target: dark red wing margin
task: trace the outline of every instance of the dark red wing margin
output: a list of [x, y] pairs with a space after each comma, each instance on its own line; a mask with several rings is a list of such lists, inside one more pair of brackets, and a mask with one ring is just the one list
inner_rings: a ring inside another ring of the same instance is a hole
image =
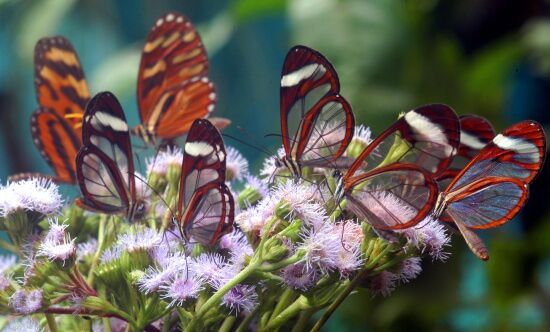
[[[304, 150], [312, 133], [311, 129], [314, 125], [314, 121], [330, 97], [334, 98], [339, 92], [339, 81], [336, 71], [327, 59], [321, 53], [304, 46], [294, 46], [287, 54], [282, 70], [280, 96], [280, 108], [281, 130], [284, 149], [287, 157], [291, 157], [294, 144], [300, 144], [299, 150]], [[289, 124], [296, 124], [297, 128], [289, 128]], [[341, 107], [347, 110], [350, 106], [346, 104]], [[307, 126], [309, 130], [305, 130], [302, 126]]]
[[185, 234], [204, 244], [211, 245], [215, 243], [223, 233], [230, 230], [234, 219], [234, 205], [233, 198], [225, 183], [225, 177], [226, 167], [225, 163], [226, 153], [223, 141], [219, 132], [208, 120], [200, 119], [194, 121], [189, 133], [185, 144], [179, 195], [177, 210], [178, 214], [177, 219]]
[[80, 187], [84, 197], [84, 203], [108, 213], [113, 211], [112, 205], [119, 210], [129, 207], [135, 200], [136, 196], [135, 189], [134, 168], [132, 150], [127, 123], [121, 106], [115, 96], [109, 92], [98, 93], [89, 103], [84, 116], [83, 127], [83, 147], [77, 157], [77, 175]]
[[460, 145], [458, 153], [450, 167], [440, 175], [437, 178], [438, 181], [454, 178], [466, 164], [488, 143], [494, 138], [495, 134], [494, 130], [488, 120], [482, 117], [474, 115], [465, 115], [460, 117], [460, 125], [461, 129], [460, 134]]
[[158, 19], [148, 36], [143, 50], [138, 77], [137, 96], [140, 116], [142, 124], [148, 131], [166, 139], [174, 138], [186, 132], [194, 119], [205, 117], [214, 109], [216, 99], [213, 84], [207, 79], [208, 69], [208, 61], [206, 51], [198, 33], [187, 17], [171, 11]]
[[81, 140], [76, 135], [70, 123], [56, 113], [46, 109], [40, 108], [31, 115], [31, 131], [34, 143], [40, 152], [45, 161], [49, 164], [56, 174], [53, 180], [72, 184], [76, 183], [76, 175], [75, 158], [81, 146]]
[[[348, 172], [352, 174], [364, 167], [368, 170], [394, 162], [415, 164], [435, 176], [443, 172], [450, 164], [459, 147], [459, 132], [460, 127], [459, 120], [455, 112], [448, 106], [441, 104], [424, 105], [408, 112], [381, 134], [368, 146], [364, 150], [351, 166]], [[407, 148], [403, 148], [403, 143], [408, 144]], [[401, 142], [400, 146], [395, 144]]]
[[529, 184], [535, 177], [541, 168], [545, 160], [546, 142], [544, 131], [541, 125], [531, 120], [520, 122], [508, 128], [496, 136], [466, 165], [447, 187], [446, 192], [456, 191], [465, 186], [478, 180], [488, 177], [496, 177], [515, 178], [521, 181], [525, 184]]
[[34, 57], [35, 65], [35, 86], [38, 103], [40, 107], [48, 109], [61, 117], [70, 116], [67, 121], [74, 130], [77, 137], [81, 135], [80, 131], [81, 117], [90, 98], [89, 90], [84, 75], [80, 61], [71, 43], [66, 38], [59, 36], [40, 39], [36, 44]]
[[394, 163], [390, 165], [381, 167], [354, 177], [350, 177], [346, 174], [344, 178], [344, 184], [348, 207], [359, 217], [365, 219], [375, 228], [385, 230], [404, 229], [415, 225], [426, 217], [431, 210], [435, 203], [438, 191], [437, 185], [429, 173], [415, 165]]

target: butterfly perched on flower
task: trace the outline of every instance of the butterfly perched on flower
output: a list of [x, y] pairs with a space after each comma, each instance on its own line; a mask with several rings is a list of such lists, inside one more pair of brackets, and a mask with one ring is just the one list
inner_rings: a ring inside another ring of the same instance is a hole
[[368, 145], [363, 150], [343, 176], [338, 176], [340, 184], [337, 189], [336, 198], [346, 197], [347, 207], [360, 217], [367, 220], [374, 227], [381, 230], [392, 230], [408, 228], [421, 221], [431, 210], [437, 197], [438, 189], [434, 177], [443, 172], [450, 164], [459, 147], [459, 120], [456, 114], [450, 107], [440, 104], [431, 104], [409, 111]]
[[82, 196], [77, 202], [80, 207], [93, 211], [109, 214], [118, 214], [125, 215], [131, 221], [142, 218], [146, 211], [147, 205], [142, 192], [138, 191], [129, 130], [122, 107], [114, 95], [109, 92], [102, 92], [93, 97], [88, 104], [83, 118], [82, 131], [82, 137], [83, 145], [76, 158], [77, 177]]
[[332, 64], [320, 53], [310, 48], [303, 46], [295, 46], [289, 50], [285, 59], [282, 71], [280, 93], [280, 116], [282, 140], [285, 154], [279, 161], [278, 166], [285, 166], [295, 178], [301, 176], [302, 167], [310, 166], [319, 167], [327, 167], [333, 164], [342, 156], [354, 135], [355, 121], [350, 104], [339, 94], [340, 86], [338, 76]]
[[534, 121], [524, 121], [513, 125], [497, 135], [483, 147], [475, 157], [455, 176], [447, 187], [439, 195], [435, 209], [435, 216], [448, 221], [454, 222], [464, 237], [469, 247], [475, 255], [484, 260], [489, 258], [488, 251], [482, 240], [472, 230], [493, 228], [501, 225], [515, 217], [527, 200], [528, 194], [528, 186], [536, 176], [542, 167], [545, 158], [546, 144], [545, 135], [542, 127]]
[[194, 240], [205, 245], [213, 245], [223, 235], [231, 231], [234, 219], [234, 199], [231, 192], [225, 183], [226, 169], [226, 152], [223, 140], [219, 132], [209, 120], [203, 119], [197, 119], [193, 123], [188, 134], [184, 148], [184, 153], [175, 221], [181, 233], [185, 238]]
[[81, 133], [81, 121], [86, 105], [90, 98], [90, 94], [79, 59], [71, 43], [63, 37], [58, 36], [40, 39], [36, 44], [34, 57], [35, 65], [35, 87], [39, 108], [31, 115], [31, 130], [33, 141], [45, 160], [55, 172], [54, 181], [76, 184], [76, 177], [75, 158], [82, 144]]
[[[172, 11], [159, 18], [149, 34], [143, 49], [138, 76], [137, 91], [137, 99], [141, 124], [131, 131], [140, 137], [147, 144], [155, 144], [158, 139], [170, 141], [188, 132], [194, 120], [200, 118], [206, 118], [214, 110], [216, 102], [216, 95], [214, 87], [208, 76], [208, 60], [206, 51], [198, 33], [187, 17]], [[229, 124], [229, 119], [211, 118], [219, 127], [223, 128]]]

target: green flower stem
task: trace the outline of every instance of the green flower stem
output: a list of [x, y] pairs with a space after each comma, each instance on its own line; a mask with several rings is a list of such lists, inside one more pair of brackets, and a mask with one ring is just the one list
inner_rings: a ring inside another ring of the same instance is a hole
[[345, 285], [343, 290], [338, 296], [330, 305], [323, 314], [320, 319], [316, 322], [314, 326], [309, 332], [319, 332], [323, 325], [327, 322], [330, 317], [339, 306], [347, 297], [362, 281], [366, 277], [368, 269], [362, 269], [358, 274], [346, 287]]
[[230, 332], [232, 327], [236, 320], [236, 316], [231, 315], [227, 317], [226, 317], [221, 326], [219, 330], [219, 332]]
[[259, 266], [258, 270], [264, 272], [270, 272], [278, 270], [283, 268], [289, 265], [294, 264], [300, 261], [303, 257], [304, 253], [299, 252], [295, 254], [276, 263], [270, 264], [263, 264]]
[[265, 327], [268, 323], [270, 319], [272, 312], [272, 310], [266, 310], [261, 314], [259, 322], [259, 329], [261, 330], [265, 329]]
[[294, 291], [293, 292], [290, 288], [286, 288], [283, 292], [272, 313], [271, 318], [273, 318], [281, 313], [290, 303], [296, 299], [296, 295]]
[[95, 271], [98, 265], [104, 245], [105, 231], [105, 227], [109, 217], [108, 215], [101, 215], [99, 223], [98, 235], [97, 238], [98, 242], [98, 246], [93, 258], [92, 261], [89, 272], [88, 273], [87, 282], [92, 288], [95, 281]]
[[112, 332], [110, 321], [110, 320], [111, 319], [103, 317], [105, 318], [102, 318], [103, 328], [104, 332]]
[[371, 260], [370, 261], [367, 265], [366, 263], [365, 269], [368, 270], [373, 269], [382, 257], [383, 258], [392, 248], [392, 246], [388, 244], [385, 245], [385, 246], [375, 258]]
[[415, 255], [410, 254], [407, 254], [403, 255], [398, 255], [389, 261], [373, 269], [373, 273], [374, 272], [378, 273], [386, 270], [407, 259], [414, 256]]
[[278, 283], [283, 283], [283, 278], [279, 276], [272, 273], [266, 272], [256, 271], [254, 274], [254, 275], [263, 280], [270, 281]]
[[55, 317], [51, 314], [45, 314], [45, 315], [47, 322], [48, 327], [50, 331], [51, 332], [57, 332], [58, 330], [56, 320], [55, 322]]
[[331, 221], [335, 222], [337, 218], [341, 216], [342, 212], [346, 207], [347, 205], [347, 200], [345, 199], [343, 199], [339, 202], [335, 202], [335, 206], [334, 210], [329, 217]]
[[306, 309], [310, 309], [307, 298], [303, 296], [301, 296], [290, 305], [282, 312], [278, 315], [277, 315], [272, 319], [270, 321], [267, 325], [266, 330], [276, 330], [282, 325], [290, 319], [297, 315], [300, 311]]

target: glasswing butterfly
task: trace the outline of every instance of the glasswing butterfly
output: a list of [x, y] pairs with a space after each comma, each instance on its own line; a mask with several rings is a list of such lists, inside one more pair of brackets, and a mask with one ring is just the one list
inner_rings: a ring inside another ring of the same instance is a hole
[[545, 159], [546, 145], [545, 135], [542, 127], [534, 121], [524, 121], [513, 125], [497, 135], [483, 147], [475, 157], [454, 177], [446, 188], [439, 194], [434, 212], [435, 216], [445, 221], [454, 222], [464, 237], [466, 242], [474, 254], [481, 259], [486, 260], [490, 257], [486, 246], [473, 230], [493, 228], [501, 225], [515, 217], [527, 200], [528, 194], [528, 186], [536, 176], [541, 168]]
[[347, 200], [347, 206], [359, 217], [365, 219], [375, 228], [381, 230], [392, 230], [408, 228], [416, 224], [426, 217], [436, 201], [438, 190], [434, 177], [444, 172], [451, 162], [459, 147], [459, 120], [456, 114], [450, 107], [440, 104], [433, 104], [419, 107], [406, 113], [365, 148], [343, 176], [337, 172], [336, 176], [339, 184], [336, 194], [338, 200], [344, 195]]
[[305, 46], [295, 46], [287, 53], [283, 66], [280, 86], [280, 116], [282, 140], [285, 154], [277, 163], [278, 167], [286, 167], [295, 178], [299, 178], [302, 173], [302, 167], [310, 166], [319, 167], [327, 167], [335, 164], [345, 151], [354, 134], [355, 122], [351, 107], [347, 101], [339, 94], [340, 88], [338, 76], [332, 64], [320, 53]]

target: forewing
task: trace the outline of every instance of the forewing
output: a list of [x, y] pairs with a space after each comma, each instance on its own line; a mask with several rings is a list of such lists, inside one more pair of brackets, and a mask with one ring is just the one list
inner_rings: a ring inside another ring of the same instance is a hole
[[55, 172], [56, 176], [54, 180], [72, 184], [76, 183], [76, 172], [75, 161], [77, 153], [81, 146], [81, 142], [80, 138], [76, 136], [75, 132], [68, 121], [49, 109], [40, 108], [31, 115], [31, 131], [34, 143], [45, 160]]
[[459, 144], [459, 133], [460, 127], [459, 120], [455, 112], [448, 106], [441, 104], [433, 104], [419, 107], [406, 113], [396, 122], [381, 134], [370, 144], [366, 148], [349, 169], [349, 173], [353, 174], [363, 168], [368, 171], [395, 162], [417, 165], [431, 174], [436, 176], [446, 170], [458, 150]]
[[[125, 206], [135, 201], [135, 186], [133, 156], [127, 123], [122, 109], [116, 97], [109, 92], [103, 92], [96, 95], [89, 103], [84, 117], [83, 128], [83, 140], [84, 148], [77, 161], [77, 168], [80, 186], [83, 193], [87, 190], [95, 194], [104, 189], [90, 190], [92, 183], [97, 182], [99, 187], [106, 187], [109, 195], [115, 198], [107, 198], [109, 205], [112, 200], [121, 202], [115, 206]], [[91, 186], [83, 189], [84, 180], [88, 180]]]
[[207, 245], [214, 245], [223, 234], [231, 231], [234, 218], [234, 203], [232, 194], [225, 184], [211, 182], [195, 191], [191, 198], [182, 222], [185, 233], [189, 235], [192, 240]]
[[[194, 119], [207, 116], [213, 109], [216, 100], [213, 86], [206, 77], [208, 73], [208, 63], [206, 51], [198, 33], [189, 20], [183, 15], [171, 12], [164, 15], [158, 19], [148, 36], [143, 50], [138, 77], [137, 95], [141, 121], [145, 127], [162, 138], [173, 138], [187, 131]], [[175, 119], [177, 123], [170, 123]]]
[[344, 178], [345, 191], [349, 208], [359, 217], [367, 220], [374, 228], [388, 230], [403, 229], [413, 226], [425, 218], [432, 208], [435, 202], [438, 190], [436, 184], [429, 173], [415, 165], [407, 164], [394, 164], [379, 168], [352, 178]]
[[44, 38], [38, 41], [35, 48], [35, 86], [38, 102], [41, 108], [49, 109], [61, 117], [66, 118], [71, 127], [75, 130], [76, 137], [80, 138], [81, 134], [80, 128], [83, 114], [87, 103], [90, 98], [90, 94], [79, 59], [73, 47], [69, 41], [63, 37], [57, 36], [58, 37]]
[[469, 228], [478, 229], [483, 229], [495, 227], [503, 224], [513, 218], [520, 210], [526, 201], [528, 196], [528, 191], [526, 186], [522, 181], [512, 178], [489, 177], [472, 183], [465, 187], [461, 193], [453, 196], [446, 204], [445, 212], [456, 222], [461, 223]]
[[316, 51], [304, 46], [295, 46], [288, 52], [284, 63], [281, 77], [280, 100], [280, 109], [281, 129], [283, 144], [287, 157], [291, 157], [291, 152], [295, 144], [301, 144], [300, 150], [304, 150], [312, 133], [312, 130], [304, 130], [303, 126], [314, 127], [314, 120], [321, 112], [323, 104], [327, 104], [327, 97], [337, 95], [339, 91], [339, 82], [337, 74], [330, 62], [322, 55]]
[[520, 122], [508, 128], [493, 138], [462, 170], [453, 180], [449, 185], [446, 190], [448, 192], [456, 191], [465, 186], [478, 180], [488, 177], [506, 177], [515, 178], [521, 181], [525, 184], [529, 184], [535, 177], [541, 168], [545, 158], [546, 141], [544, 131], [541, 125], [533, 121], [528, 120]]
[[225, 183], [225, 174], [226, 170], [225, 163], [226, 151], [220, 134], [214, 126], [207, 120], [203, 119], [195, 120], [189, 132], [184, 148], [184, 153], [180, 183], [178, 205], [178, 221], [185, 222], [180, 219], [186, 214], [188, 209], [197, 210], [192, 201], [192, 197], [197, 193], [201, 193], [206, 194], [202, 188], [212, 186], [219, 188]]

